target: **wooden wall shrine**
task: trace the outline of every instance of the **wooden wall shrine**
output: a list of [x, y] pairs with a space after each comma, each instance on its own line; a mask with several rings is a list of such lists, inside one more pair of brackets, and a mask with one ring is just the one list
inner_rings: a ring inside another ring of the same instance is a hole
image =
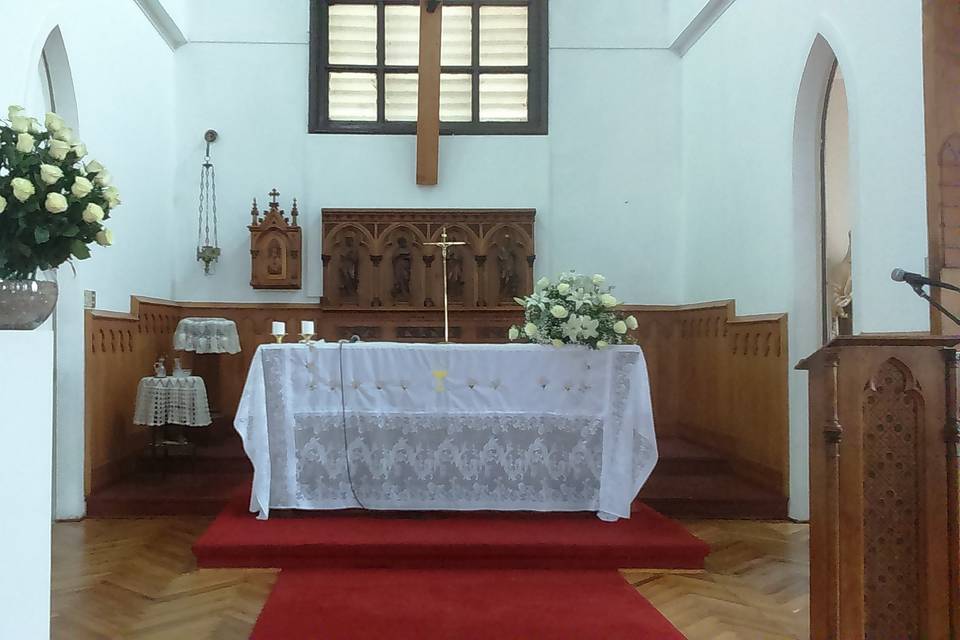
[[439, 240], [445, 226], [452, 241], [464, 241], [467, 245], [451, 249], [448, 264], [448, 289], [452, 306], [466, 309], [514, 306], [513, 298], [531, 292], [533, 287], [533, 267], [536, 255], [534, 241], [535, 210], [483, 209], [451, 210], [429, 209], [323, 209], [323, 239], [324, 305], [329, 308], [418, 308], [443, 307], [442, 267], [439, 249], [425, 244]]
[[[660, 435], [682, 436], [726, 452], [739, 474], [759, 481], [786, 497], [788, 443], [786, 321], [784, 315], [737, 317], [733, 301], [687, 306], [629, 306], [640, 324], [634, 335], [644, 350], [651, 380], [656, 427]], [[193, 369], [206, 380], [211, 403], [230, 419], [240, 397], [249, 363], [257, 346], [271, 341], [271, 321], [285, 321], [288, 327], [298, 327], [301, 320], [315, 320], [319, 338], [335, 340], [357, 335], [366, 340], [432, 342], [443, 339], [442, 308], [331, 308], [308, 304], [259, 304], [183, 303], [133, 297], [129, 314], [90, 310], [86, 316], [86, 484], [87, 494], [122, 477], [131, 469], [147, 440], [147, 429], [131, 425], [138, 379], [152, 373], [152, 364], [161, 353], [171, 358], [173, 333], [180, 318], [192, 316], [226, 317], [237, 323], [243, 351], [235, 355], [191, 356]], [[454, 308], [451, 312], [452, 340], [468, 342], [505, 342], [508, 328], [522, 319], [517, 306], [480, 309]]]
[[298, 208], [296, 199], [293, 200], [290, 220], [285, 216], [285, 212], [279, 208], [278, 198], [280, 194], [274, 189], [270, 194], [271, 200], [268, 211], [262, 217], [254, 199], [251, 212], [252, 223], [248, 228], [251, 235], [251, 286], [256, 289], [300, 289], [302, 285], [302, 231], [298, 223]]

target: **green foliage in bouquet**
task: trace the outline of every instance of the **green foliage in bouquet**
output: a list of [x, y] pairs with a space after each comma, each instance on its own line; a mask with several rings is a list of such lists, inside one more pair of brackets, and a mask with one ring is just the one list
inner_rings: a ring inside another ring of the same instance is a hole
[[561, 274], [555, 282], [543, 277], [538, 283], [534, 293], [524, 298], [515, 298], [516, 302], [524, 307], [526, 323], [523, 327], [511, 327], [508, 335], [511, 341], [523, 340], [536, 343], [560, 346], [565, 344], [582, 345], [595, 349], [628, 342], [627, 331], [638, 328], [636, 319], [617, 310], [621, 304], [612, 293], [613, 288], [605, 286], [605, 278], [599, 274], [588, 276], [571, 271]]
[[0, 278], [33, 279], [38, 271], [49, 270], [73, 259], [83, 260], [90, 257], [90, 245], [94, 243], [109, 247], [113, 241], [113, 233], [102, 224], [120, 204], [119, 192], [111, 184], [111, 175], [97, 161], [81, 162], [87, 153], [85, 145], [74, 138], [74, 134], [55, 113], [47, 113], [44, 128], [33, 118], [27, 116], [21, 107], [11, 106], [6, 120], [0, 119]]

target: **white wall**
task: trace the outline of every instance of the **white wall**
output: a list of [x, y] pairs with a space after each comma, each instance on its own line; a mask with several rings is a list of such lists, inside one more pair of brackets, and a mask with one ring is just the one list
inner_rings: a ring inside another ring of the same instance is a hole
[[[687, 300], [736, 298], [740, 313], [790, 312], [791, 356], [795, 361], [819, 346], [805, 319], [819, 314], [815, 274], [797, 273], [797, 264], [808, 268], [806, 257], [795, 253], [795, 239], [802, 235], [795, 224], [794, 171], [807, 171], [794, 163], [794, 128], [800, 80], [817, 33], [822, 33], [838, 56], [844, 74], [850, 110], [850, 176], [854, 266], [853, 285], [856, 297], [855, 331], [866, 332], [928, 329], [928, 311], [907, 288], [895, 286], [888, 277], [894, 266], [922, 272], [926, 245], [920, 2], [738, 0], [684, 57], [682, 75], [683, 182], [688, 270], [684, 281]], [[804, 518], [807, 512], [805, 375], [791, 374], [791, 514]], [[813, 233], [801, 252], [817, 252]], [[816, 220], [816, 206], [806, 202], [810, 224]]]
[[849, 126], [848, 103], [841, 71], [838, 69], [830, 94], [826, 120], [824, 157], [825, 217], [825, 254], [827, 259], [828, 271], [843, 261], [848, 250], [848, 235], [852, 228], [850, 204], [850, 179]]
[[[417, 187], [414, 180], [415, 138], [410, 136], [307, 135], [308, 3], [268, 4], [257, 0], [193, 2], [188, 20], [192, 42], [177, 52], [178, 125], [176, 298], [191, 300], [280, 301], [316, 299], [320, 294], [320, 209], [326, 207], [532, 207], [538, 209], [538, 273], [551, 273], [569, 268], [603, 271], [627, 300], [662, 303], [681, 302], [679, 203], [679, 58], [661, 49], [667, 16], [662, 0], [605, 0], [601, 3], [555, 0], [550, 3], [551, 44], [550, 75], [550, 136], [443, 136], [439, 187]], [[257, 292], [249, 288], [249, 208], [253, 196], [263, 203], [274, 185], [281, 191], [284, 209], [298, 196], [305, 233], [306, 285], [301, 293]], [[195, 258], [197, 185], [203, 147], [202, 132], [211, 126], [223, 135], [212, 151], [217, 169], [222, 257], [214, 275], [205, 278]]]
[[100, 308], [127, 311], [131, 294], [165, 297], [172, 296], [171, 201], [172, 174], [175, 163], [171, 145], [174, 101], [173, 55], [134, 3], [105, 0], [70, 2], [63, 0], [32, 0], [28, 12], [19, 1], [0, 0], [0, 15], [18, 15], [18, 29], [8, 29], [0, 42], [0, 57], [4, 62], [0, 83], [0, 105], [23, 104], [33, 96], [38, 59], [48, 35], [58, 24], [63, 36], [75, 90], [78, 122], [72, 123], [92, 153], [111, 170], [124, 202], [108, 224], [115, 231], [116, 245], [110, 248], [93, 248], [93, 259], [76, 263], [76, 277], [68, 265], [59, 270], [61, 293], [57, 313], [57, 348], [56, 513], [58, 517], [80, 517], [84, 512], [82, 479], [83, 457], [83, 289], [96, 290]]
[[0, 499], [4, 508], [3, 545], [9, 549], [0, 578], [0, 591], [5, 609], [0, 617], [0, 638], [48, 638], [50, 619], [50, 573], [52, 444], [53, 422], [53, 333], [39, 330], [31, 332], [0, 331], [0, 352], [3, 356], [3, 364], [0, 368], [0, 405], [3, 409], [1, 423], [4, 445], [0, 451]]

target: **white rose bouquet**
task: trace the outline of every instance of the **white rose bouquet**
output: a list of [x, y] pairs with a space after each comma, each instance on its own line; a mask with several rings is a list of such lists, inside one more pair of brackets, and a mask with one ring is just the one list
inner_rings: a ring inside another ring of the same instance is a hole
[[522, 340], [531, 342], [559, 346], [566, 344], [582, 345], [599, 350], [610, 345], [628, 342], [628, 331], [638, 328], [637, 321], [633, 315], [625, 315], [617, 310], [620, 303], [612, 292], [614, 288], [605, 286], [606, 279], [601, 275], [586, 276], [572, 271], [561, 274], [555, 283], [545, 277], [537, 282], [534, 294], [523, 298], [515, 298], [516, 302], [524, 307], [526, 324], [522, 327], [514, 326], [510, 328], [508, 338], [513, 341]]
[[38, 271], [52, 269], [74, 258], [82, 260], [90, 257], [89, 244], [112, 245], [113, 233], [103, 225], [114, 208], [120, 205], [119, 192], [111, 184], [110, 173], [97, 161], [81, 162], [88, 151], [57, 114], [48, 113], [43, 127], [20, 106], [10, 106], [6, 121], [0, 115], [0, 278], [33, 279]]

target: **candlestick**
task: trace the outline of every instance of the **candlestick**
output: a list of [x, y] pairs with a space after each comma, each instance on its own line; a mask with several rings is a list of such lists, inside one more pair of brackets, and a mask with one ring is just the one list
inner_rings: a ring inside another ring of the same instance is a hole
[[276, 341], [279, 345], [283, 340], [286, 334], [286, 323], [282, 322], [274, 321], [272, 324], [271, 334], [275, 337]]
[[301, 320], [301, 334], [308, 334], [312, 336], [315, 332], [315, 324], [313, 320]]

